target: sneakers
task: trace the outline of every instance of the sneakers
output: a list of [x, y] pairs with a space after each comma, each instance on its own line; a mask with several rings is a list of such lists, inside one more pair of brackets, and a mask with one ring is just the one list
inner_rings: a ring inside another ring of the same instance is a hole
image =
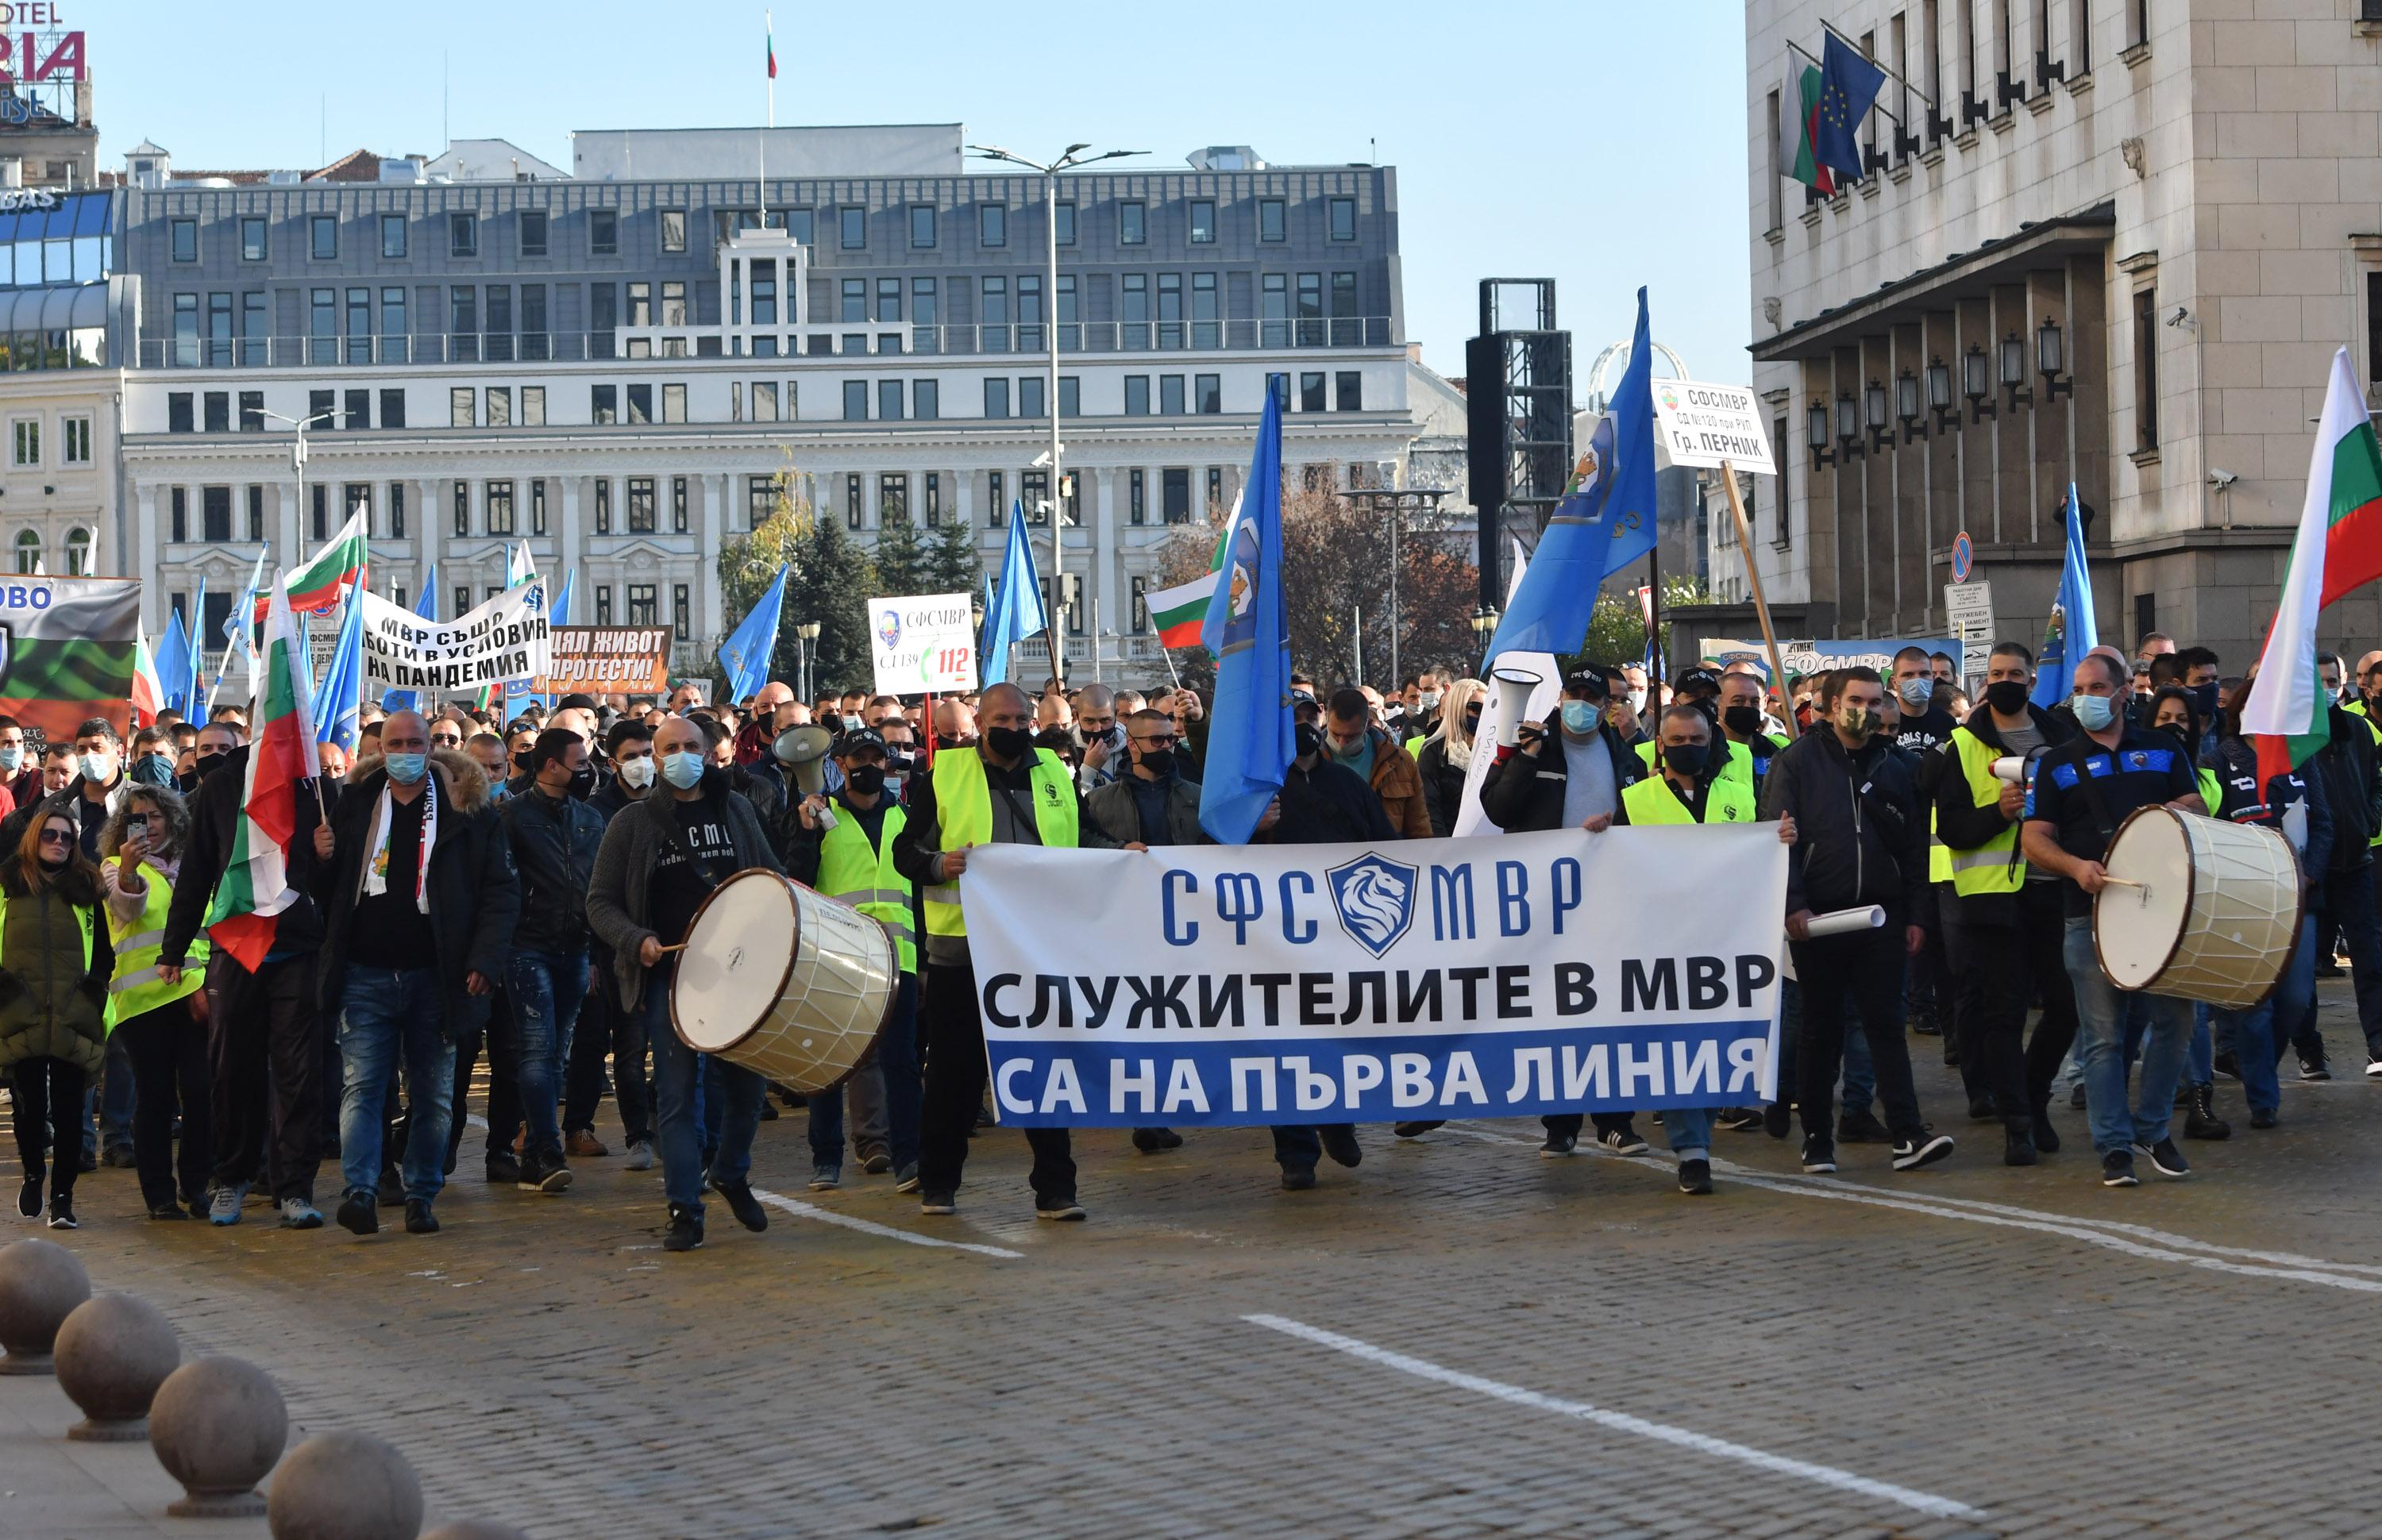
[[377, 1195], [372, 1190], [355, 1189], [346, 1193], [335, 1215], [337, 1223], [352, 1233], [361, 1236], [378, 1233]]
[[70, 1195], [62, 1192], [52, 1195], [48, 1207], [47, 1227], [54, 1229], [74, 1229], [80, 1227], [73, 1211]]
[[424, 1235], [437, 1233], [442, 1227], [433, 1213], [430, 1201], [409, 1198], [405, 1204], [405, 1228], [410, 1234]]
[[1567, 1134], [1557, 1134], [1550, 1132], [1539, 1149], [1539, 1155], [1544, 1159], [1554, 1159], [1572, 1155], [1576, 1151], [1578, 1142], [1576, 1136]]
[[2369, 1057], [2364, 1073], [2367, 1079], [2372, 1080], [2382, 1081], [2382, 1058]]
[[2030, 1132], [2008, 1129], [2006, 1132], [2004, 1165], [2011, 1167], [2031, 1167], [2037, 1164], [2038, 1153]]
[[1313, 1189], [1317, 1183], [1316, 1174], [1311, 1167], [1283, 1167], [1281, 1178], [1281, 1186], [1284, 1191], [1300, 1192]]
[[2299, 1057], [2299, 1079], [2303, 1082], [2328, 1082], [2332, 1077], [2326, 1057], [2320, 1052], [2314, 1057], [2302, 1054]]
[[739, 1223], [749, 1231], [758, 1233], [766, 1230], [768, 1223], [768, 1214], [746, 1180], [718, 1183], [717, 1190]]
[[841, 1165], [823, 1163], [815, 1165], [808, 1185], [808, 1190], [815, 1192], [833, 1191], [841, 1186]]
[[1892, 1133], [1870, 1109], [1864, 1107], [1857, 1110], [1848, 1110], [1839, 1116], [1836, 1137], [1838, 1142], [1851, 1143], [1891, 1143]]
[[1749, 1107], [1724, 1109], [1716, 1120], [1719, 1127], [1727, 1131], [1755, 1131], [1764, 1128], [1764, 1116], [1761, 1109]]
[[932, 1216], [951, 1216], [956, 1213], [955, 1192], [949, 1191], [928, 1191], [922, 1194], [920, 1206], [922, 1215]]
[[1920, 1138], [1897, 1142], [1893, 1148], [1892, 1160], [1893, 1167], [1898, 1171], [1913, 1170], [1944, 1160], [1954, 1151], [1954, 1142], [1949, 1136], [1922, 1134]]
[[2278, 1110], [2273, 1108], [2253, 1108], [2250, 1110], [2250, 1127], [2253, 1130], [2271, 1130], [2278, 1125]]
[[1692, 1158], [1683, 1160], [1679, 1163], [1677, 1175], [1679, 1191], [1688, 1195], [1711, 1195], [1713, 1191], [1709, 1159]]
[[20, 1187], [18, 1210], [21, 1217], [38, 1218], [42, 1213], [43, 1174], [37, 1173], [25, 1177]]
[[639, 1140], [628, 1144], [624, 1165], [626, 1169], [637, 1171], [652, 1169], [656, 1158], [653, 1144], [649, 1140]]
[[1971, 1095], [1968, 1099], [1968, 1116], [1971, 1122], [1981, 1123], [1999, 1121], [1999, 1115], [1990, 1095]]
[[2129, 1151], [2120, 1149], [2105, 1152], [2102, 1158], [2102, 1185], [2113, 1188], [2139, 1186], [2139, 1179], [2135, 1173], [2132, 1156]]
[[2229, 1137], [2230, 1128], [2229, 1123], [2216, 1115], [2213, 1101], [2213, 1084], [2203, 1082], [2190, 1087], [2184, 1133], [2186, 1137], [2199, 1140], [2220, 1141]]
[[2048, 1118], [2046, 1110], [2037, 1110], [2032, 1118], [2032, 1143], [2041, 1154], [2057, 1154], [2060, 1147], [2060, 1138]]
[[669, 1226], [662, 1246], [667, 1252], [682, 1253], [699, 1249], [704, 1243], [704, 1223], [699, 1212], [689, 1206], [671, 1204], [669, 1210]]
[[1792, 1106], [1789, 1100], [1783, 1097], [1778, 1101], [1766, 1105], [1762, 1110], [1762, 1126], [1765, 1132], [1774, 1139], [1785, 1140], [1791, 1131]]
[[1038, 1219], [1052, 1221], [1081, 1221], [1087, 1219], [1087, 1213], [1073, 1194], [1036, 1198], [1036, 1215]]
[[2138, 1142], [2133, 1146], [2134, 1153], [2147, 1157], [2161, 1175], [2177, 1179], [2188, 1178], [2192, 1170], [2190, 1165], [2171, 1138], [2162, 1138], [2155, 1145], [2144, 1146]]
[[1410, 1120], [1394, 1124], [1394, 1136], [1402, 1139], [1413, 1139], [1443, 1126], [1444, 1120]]
[[[522, 1181], [522, 1161], [510, 1152], [495, 1152], [486, 1156], [485, 1176], [488, 1184], [493, 1186], [516, 1185]], [[383, 1202], [396, 1202], [388, 1191], [388, 1174], [384, 1172], [381, 1195]]]
[[609, 1152], [596, 1138], [591, 1130], [576, 1130], [567, 1134], [564, 1143], [564, 1155], [570, 1158], [598, 1158], [607, 1156]]
[[1320, 1128], [1318, 1131], [1323, 1152], [1338, 1164], [1347, 1167], [1354, 1167], [1361, 1164], [1362, 1151], [1353, 1125], [1334, 1125]]
[[907, 1193], [918, 1191], [920, 1180], [917, 1163], [914, 1161], [902, 1167], [894, 1173], [896, 1178], [894, 1191], [898, 1193]]
[[521, 1163], [516, 1179], [518, 1190], [558, 1195], [569, 1187], [573, 1174], [561, 1160], [533, 1155]]
[[1180, 1135], [1166, 1128], [1136, 1128], [1132, 1132], [1132, 1144], [1140, 1153], [1150, 1154], [1178, 1148], [1185, 1143]]
[[276, 1205], [282, 1228], [301, 1230], [309, 1230], [323, 1228], [324, 1216], [309, 1200], [296, 1196], [281, 1198]]
[[1802, 1147], [1801, 1168], [1805, 1173], [1819, 1174], [1835, 1173], [1837, 1169], [1833, 1143], [1823, 1134], [1806, 1135]]
[[239, 1223], [241, 1208], [249, 1190], [247, 1183], [217, 1186], [211, 1195], [208, 1217], [211, 1224], [221, 1228]]
[[892, 1161], [889, 1153], [882, 1150], [876, 1150], [866, 1155], [862, 1160], [862, 1167], [865, 1172], [871, 1175], [883, 1174], [892, 1169]]
[[1647, 1153], [1649, 1146], [1646, 1141], [1637, 1133], [1633, 1126], [1625, 1119], [1619, 1126], [1601, 1131], [1598, 1136], [1598, 1143], [1618, 1155], [1632, 1155]]

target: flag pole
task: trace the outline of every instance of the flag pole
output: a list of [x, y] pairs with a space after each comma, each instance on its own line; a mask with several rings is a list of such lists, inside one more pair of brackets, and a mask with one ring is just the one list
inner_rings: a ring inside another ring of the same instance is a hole
[[1762, 589], [1750, 525], [1743, 507], [1733, 463], [1724, 458], [1720, 469], [1726, 497], [1734, 519], [1756, 615], [1770, 659], [1773, 679], [1780, 693], [1781, 717], [1790, 740], [1799, 735], [1771, 617]]
[[1658, 700], [1652, 688], [1663, 683], [1667, 672], [1666, 650], [1661, 641], [1662, 588], [1659, 568], [1660, 532], [1658, 516], [1649, 515], [1655, 519], [1655, 539], [1649, 550], [1649, 601], [1645, 617], [1648, 642], [1655, 662], [1654, 675], [1650, 681], [1649, 701]]
[[1179, 673], [1173, 662], [1170, 650], [1161, 643], [1160, 647], [1161, 658], [1167, 665], [1173, 688], [1179, 692], [1182, 688]]
[[775, 77], [773, 19], [772, 12], [765, 8], [765, 34], [767, 38], [768, 62], [767, 128], [756, 137], [756, 189], [759, 226], [764, 231], [767, 228], [766, 175], [766, 133], [774, 128], [774, 80]]

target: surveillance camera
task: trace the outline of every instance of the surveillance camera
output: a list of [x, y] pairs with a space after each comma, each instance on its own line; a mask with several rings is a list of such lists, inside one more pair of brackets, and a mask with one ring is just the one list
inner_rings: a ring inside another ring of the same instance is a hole
[[2170, 327], [2191, 327], [2196, 330], [2196, 324], [2192, 319], [2187, 308], [2179, 304], [2168, 317], [2166, 324]]
[[2229, 491], [2239, 479], [2238, 474], [2222, 469], [2212, 468], [2207, 477], [2208, 484], [2220, 491]]

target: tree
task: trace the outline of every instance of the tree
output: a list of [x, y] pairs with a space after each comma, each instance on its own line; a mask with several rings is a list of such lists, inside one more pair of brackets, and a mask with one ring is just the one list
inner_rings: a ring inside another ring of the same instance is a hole
[[[1623, 593], [1600, 593], [1591, 618], [1583, 652], [1562, 661], [1566, 672], [1586, 663], [1612, 666], [1639, 663], [1644, 657], [1647, 641], [1643, 616], [1634, 584]], [[1709, 595], [1701, 581], [1688, 576], [1665, 576], [1661, 609], [1666, 611], [1675, 606], [1708, 602]], [[1660, 649], [1664, 657], [1670, 657], [1672, 624], [1666, 620], [1662, 623]]]
[[971, 528], [954, 514], [939, 526], [927, 546], [927, 569], [931, 575], [931, 586], [923, 592], [936, 593], [979, 592], [982, 582], [981, 564]]
[[817, 519], [806, 500], [797, 495], [792, 466], [776, 474], [774, 508], [758, 527], [725, 542], [718, 562], [728, 630], [732, 630], [763, 596], [781, 568], [787, 569], [787, 585], [769, 672], [772, 678], [792, 681], [800, 658], [794, 626], [815, 620], [821, 627], [812, 667], [819, 689], [866, 686], [873, 676], [866, 603], [878, 579], [867, 555], [851, 542], [838, 520]]
[[873, 559], [879, 586], [878, 592], [887, 597], [904, 597], [940, 592], [930, 574], [931, 555], [905, 512], [896, 512], [890, 504], [880, 511], [880, 526]]

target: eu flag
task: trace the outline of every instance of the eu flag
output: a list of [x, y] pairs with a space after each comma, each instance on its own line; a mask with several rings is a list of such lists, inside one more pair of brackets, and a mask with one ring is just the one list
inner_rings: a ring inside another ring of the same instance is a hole
[[1047, 629], [1038, 580], [1022, 507], [1013, 499], [1008, 538], [997, 594], [988, 609], [983, 645], [983, 687], [1007, 681], [1010, 646]]
[[1281, 787], [1295, 751], [1289, 688], [1291, 667], [1285, 595], [1283, 588], [1281, 400], [1269, 390], [1244, 493], [1201, 636], [1201, 644], [1218, 658], [1217, 676], [1201, 783], [1199, 822], [1203, 830], [1222, 844], [1246, 844]]
[[1510, 652], [1575, 654], [1585, 642], [1600, 585], [1605, 577], [1649, 555], [1656, 540], [1656, 483], [1647, 290], [1640, 288], [1631, 350], [1608, 412], [1593, 436], [1573, 487], [1558, 504], [1527, 570], [1512, 595], [1486, 656]]
[[363, 666], [361, 628], [361, 587], [350, 588], [339, 629], [314, 704], [317, 743], [336, 743], [352, 755], [360, 738], [360, 711]]
[[2066, 547], [2061, 580], [2038, 659], [2036, 685], [2031, 699], [2036, 706], [2049, 710], [2072, 693], [2076, 663], [2099, 643], [2079, 506], [2074, 484], [2070, 483], [2066, 509]]
[[153, 666], [163, 695], [162, 706], [189, 717], [190, 687], [193, 672], [190, 639], [179, 609], [170, 610], [167, 627], [153, 654]]
[[726, 700], [743, 702], [757, 692], [767, 680], [767, 673], [776, 645], [789, 567], [782, 567], [768, 589], [722, 645], [718, 655], [727, 679]]
[[1883, 70], [1832, 32], [1825, 37], [1821, 87], [1813, 144], [1814, 158], [1822, 165], [1857, 177], [1865, 174], [1862, 150], [1856, 134], [1887, 77]]

